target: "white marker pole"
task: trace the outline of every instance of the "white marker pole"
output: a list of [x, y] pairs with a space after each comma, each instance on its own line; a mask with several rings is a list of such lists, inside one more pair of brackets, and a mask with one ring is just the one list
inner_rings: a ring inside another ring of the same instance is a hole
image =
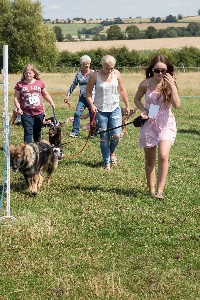
[[6, 159], [6, 191], [7, 195], [6, 202], [6, 215], [0, 218], [0, 221], [6, 218], [7, 218], [15, 219], [16, 218], [10, 215], [10, 151], [9, 147], [10, 129], [9, 123], [8, 104], [8, 45], [4, 45], [3, 48], [3, 68], [2, 72], [3, 78], [3, 86], [4, 106], [3, 112], [4, 128], [4, 144]]

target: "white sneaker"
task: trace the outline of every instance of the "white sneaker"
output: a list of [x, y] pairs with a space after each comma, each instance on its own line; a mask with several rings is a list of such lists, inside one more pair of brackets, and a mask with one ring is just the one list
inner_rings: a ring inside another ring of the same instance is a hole
[[79, 136], [73, 132], [71, 132], [69, 136], [73, 138], [75, 138]]

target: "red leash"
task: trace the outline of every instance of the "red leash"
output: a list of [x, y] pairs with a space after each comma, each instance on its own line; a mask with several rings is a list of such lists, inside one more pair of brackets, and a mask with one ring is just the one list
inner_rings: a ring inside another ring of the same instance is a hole
[[76, 153], [72, 155], [65, 155], [61, 158], [63, 159], [64, 158], [73, 158], [81, 154], [81, 153], [85, 148], [87, 145], [89, 139], [91, 135], [92, 134], [94, 133], [94, 129], [96, 129], [96, 120], [95, 122], [96, 116], [96, 110], [93, 115], [92, 120], [90, 124], [90, 128], [86, 141], [84, 145], [79, 152]]

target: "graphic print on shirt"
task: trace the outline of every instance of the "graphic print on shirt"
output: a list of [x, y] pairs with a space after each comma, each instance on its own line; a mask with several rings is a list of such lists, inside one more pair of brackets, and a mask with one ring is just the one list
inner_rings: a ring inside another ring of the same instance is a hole
[[37, 92], [33, 92], [35, 93], [24, 93], [22, 98], [24, 98], [25, 102], [24, 101], [24, 106], [39, 106], [40, 104], [40, 100], [39, 96]]
[[104, 92], [104, 102], [103, 109], [105, 110], [112, 111], [114, 106], [118, 105], [119, 103], [119, 96], [117, 88], [117, 84], [115, 82], [107, 83], [103, 82], [105, 83], [100, 84], [100, 86], [102, 85]]

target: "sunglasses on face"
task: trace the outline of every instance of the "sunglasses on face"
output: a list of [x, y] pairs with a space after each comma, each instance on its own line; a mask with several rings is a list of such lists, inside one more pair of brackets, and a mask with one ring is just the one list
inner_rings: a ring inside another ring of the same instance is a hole
[[156, 68], [152, 70], [154, 71], [152, 72], [156, 73], [160, 73], [165, 74], [167, 71], [167, 69], [164, 69]]

